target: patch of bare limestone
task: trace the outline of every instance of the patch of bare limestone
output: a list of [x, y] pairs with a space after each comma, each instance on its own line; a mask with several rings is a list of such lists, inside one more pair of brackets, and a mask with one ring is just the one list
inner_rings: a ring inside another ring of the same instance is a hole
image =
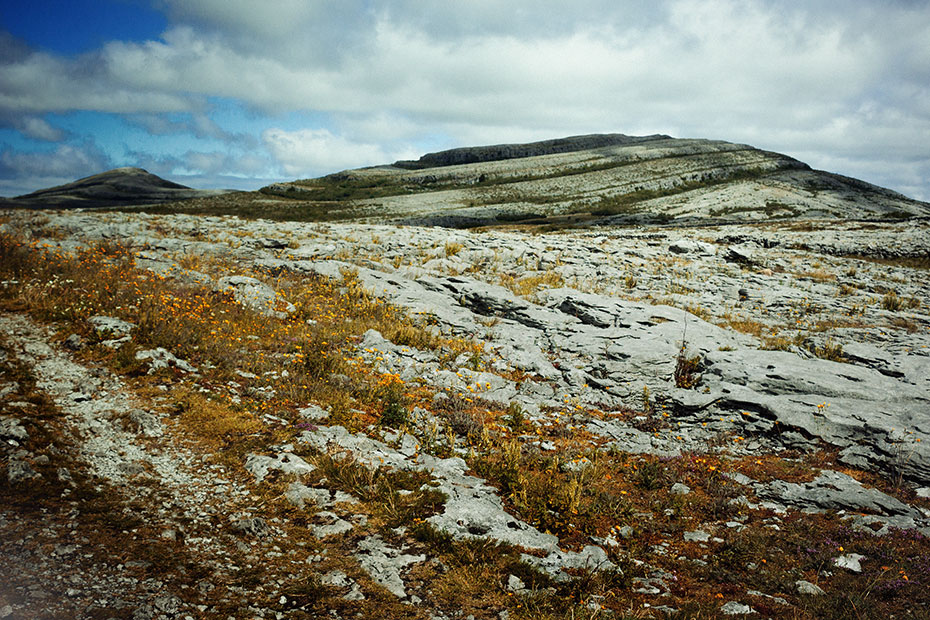
[[[589, 231], [537, 236], [498, 232], [475, 234], [438, 230], [359, 225], [307, 225], [236, 221], [236, 235], [219, 242], [230, 221], [209, 218], [70, 214], [51, 216], [76, 234], [53, 242], [79, 245], [125, 233], [135, 235], [145, 266], [181, 280], [190, 274], [175, 266], [179, 256], [222, 256], [228, 269], [254, 269], [262, 275], [258, 285], [284, 272], [342, 278], [349, 272], [369, 290], [403, 308], [425, 316], [443, 334], [481, 339], [486, 357], [441, 362], [436, 354], [392, 343], [375, 331], [364, 334], [357, 355], [377, 370], [437, 390], [437, 401], [463, 396], [521, 405], [531, 430], [582, 429], [611, 451], [669, 457], [698, 452], [738, 459], [787, 450], [807, 451], [832, 443], [844, 464], [900, 477], [901, 484], [927, 485], [928, 317], [920, 302], [930, 285], [909, 266], [841, 258], [856, 248], [874, 258], [914, 258], [926, 251], [926, 222], [896, 223], [863, 230], [847, 223], [826, 230], [735, 226], [695, 231], [666, 229]], [[418, 438], [400, 433], [389, 436], [373, 427], [352, 435], [340, 426], [322, 426], [298, 438], [318, 451], [341, 450], [372, 468], [429, 471], [447, 498], [442, 511], [427, 521], [437, 529], [462, 539], [485, 538], [537, 549], [548, 557], [524, 559], [559, 579], [565, 568], [590, 568], [607, 560], [600, 545], [565, 553], [550, 536], [511, 516], [487, 481], [465, 473], [467, 446], [451, 435], [447, 460], [417, 452]], [[108, 412], [87, 402], [97, 399], [126, 410], [127, 403], [108, 398], [116, 386], [70, 364], [15, 317], [4, 324], [20, 338], [43, 386], [84, 430], [105, 436], [99, 445], [88, 435], [84, 458], [113, 481], [131, 480], [135, 461], [176, 489], [198, 478], [172, 478], [172, 462], [142, 448], [108, 454], [118, 442], [134, 440], [97, 424]], [[763, 501], [756, 505], [744, 495], [733, 501], [754, 511], [835, 510], [860, 531], [880, 536], [896, 528], [927, 531], [928, 513], [826, 467], [809, 482], [757, 481], [743, 475], [733, 480]], [[408, 596], [405, 580], [421, 561], [417, 551], [370, 536], [358, 541], [365, 520], [339, 510], [330, 491], [295, 485], [288, 488], [288, 499], [296, 505], [325, 508], [308, 528], [319, 538], [341, 539], [372, 578], [398, 596]], [[273, 471], [300, 476], [313, 471], [290, 447], [251, 457], [245, 466], [259, 484]], [[256, 510], [236, 513], [232, 526], [243, 536], [265, 540], [273, 528]], [[593, 417], [588, 411], [599, 406], [634, 407], [643, 414], [630, 420]], [[736, 521], [684, 533], [686, 543], [715, 543], [711, 530], [743, 527]], [[135, 423], [140, 434], [158, 438], [158, 421], [137, 413]], [[528, 435], [520, 438], [528, 451], [553, 452], [555, 444]], [[689, 376], [679, 376], [680, 354], [699, 358]], [[443, 424], [426, 413], [418, 432]], [[325, 424], [326, 413], [312, 412], [308, 419]], [[842, 337], [842, 353], [825, 346]], [[331, 582], [355, 583], [332, 572]], [[657, 580], [642, 587], [662, 592]]]

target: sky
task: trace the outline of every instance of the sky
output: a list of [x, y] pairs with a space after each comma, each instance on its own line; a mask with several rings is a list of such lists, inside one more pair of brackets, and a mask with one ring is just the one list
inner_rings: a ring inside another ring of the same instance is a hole
[[121, 166], [137, 166], [174, 181], [199, 188], [255, 189], [274, 181], [314, 177], [349, 168], [386, 163], [452, 147], [538, 140], [588, 133], [660, 134], [738, 142], [791, 155], [817, 168], [855, 177], [930, 201], [930, 0], [532, 0], [0, 0], [0, 196], [15, 196]]

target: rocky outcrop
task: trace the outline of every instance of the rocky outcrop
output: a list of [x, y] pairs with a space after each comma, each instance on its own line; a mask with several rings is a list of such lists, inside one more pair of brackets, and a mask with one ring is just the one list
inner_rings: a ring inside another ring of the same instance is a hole
[[[517, 562], [495, 581], [516, 596], [536, 596], [535, 570], [553, 587], [594, 574], [633, 575], [632, 588], [655, 608], [674, 600], [676, 574], [707, 575], [721, 555], [748, 541], [738, 533], [771, 534], [809, 522], [837, 524], [873, 544], [930, 534], [930, 425], [930, 315], [925, 305], [930, 283], [910, 262], [930, 249], [930, 221], [861, 224], [814, 222], [693, 228], [610, 229], [543, 235], [364, 225], [279, 223], [211, 218], [60, 212], [15, 212], [0, 227], [0, 232], [28, 231], [36, 245], [70, 253], [107, 238], [133, 239], [138, 266], [212, 296], [235, 300], [267, 321], [317, 321], [286, 305], [294, 282], [325, 278], [363, 289], [422, 320], [424, 327], [449, 339], [436, 350], [392, 341], [374, 328], [352, 336], [347, 362], [417, 390], [400, 428], [385, 424], [348, 425], [344, 411], [324, 401], [264, 409], [257, 399], [286, 385], [289, 360], [263, 375], [231, 369], [222, 383], [208, 376], [216, 368], [197, 356], [191, 368], [164, 349], [136, 350], [143, 327], [98, 314], [88, 321], [85, 350], [104, 338], [125, 338], [158, 378], [239, 405], [251, 393], [269, 433], [249, 434], [245, 457], [213, 467], [237, 469], [247, 490], [223, 482], [197, 492], [240, 502], [217, 515], [168, 524], [159, 539], [180, 542], [187, 527], [191, 546], [208, 542], [203, 529], [219, 526], [235, 539], [215, 539], [254, 567], [286, 558], [285, 571], [305, 567], [342, 600], [421, 605], [448, 569], [432, 543], [513, 549]], [[175, 412], [122, 400], [119, 382], [105, 381], [48, 342], [27, 319], [6, 316], [4, 333], [63, 412], [84, 430], [80, 453], [99, 477], [125, 484], [151, 471], [168, 480], [174, 463], [146, 450], [176, 433]], [[597, 496], [612, 511], [609, 528], [581, 536], [539, 522], [506, 491], [499, 474], [474, 460], [478, 450], [501, 450], [501, 436], [480, 445], [455, 425], [490, 426], [465, 416], [464, 402], [481, 403], [521, 458], [539, 459], [579, 488], [594, 476], [622, 478], [624, 494]], [[876, 553], [845, 553], [841, 546], [816, 550], [826, 571], [789, 575], [771, 595], [748, 589], [745, 600], [761, 613], [795, 596], [831, 596], [835, 574], [881, 567]], [[21, 489], [50, 478], [38, 455], [24, 449], [40, 428], [20, 414], [23, 404], [1, 402], [0, 437], [9, 448], [4, 481]], [[351, 482], [387, 473], [399, 481], [383, 505], [423, 501], [428, 507], [418, 519], [384, 521], [369, 484]], [[713, 515], [679, 511], [713, 494]], [[736, 590], [720, 612], [749, 613]], [[334, 390], [358, 380], [348, 373], [329, 376]], [[282, 606], [292, 605], [295, 591], [283, 588], [272, 597]], [[878, 259], [892, 245], [903, 253], [897, 262]], [[448, 342], [468, 338], [475, 345], [462, 354]], [[296, 547], [287, 550], [284, 531], [300, 531]], [[267, 503], [280, 501], [287, 509], [276, 516], [265, 512]], [[174, 493], [186, 493], [186, 477], [175, 477]], [[0, 400], [20, 388], [0, 382]], [[641, 494], [633, 511], [622, 498]], [[280, 445], [274, 432], [291, 424]], [[871, 260], [843, 257], [852, 249]], [[753, 578], [768, 567], [752, 564]]]
[[220, 279], [216, 285], [216, 290], [231, 293], [240, 304], [264, 315], [281, 318], [285, 317], [294, 310], [294, 306], [285, 300], [279, 299], [273, 289], [255, 278], [244, 276], [227, 276]]
[[395, 162], [392, 166], [408, 169], [418, 169], [507, 160], [595, 149], [611, 146], [624, 145], [669, 138], [669, 136], [657, 134], [646, 136], [629, 136], [621, 134], [591, 134], [529, 143], [457, 148], [424, 155], [417, 160], [403, 160]]
[[719, 140], [674, 138], [662, 135], [635, 137], [618, 134], [597, 134], [530, 143], [460, 148], [424, 155], [419, 161], [397, 161], [394, 165], [350, 170], [322, 178], [266, 187], [261, 192], [262, 201], [279, 195], [291, 208], [296, 200], [306, 202], [308, 209], [331, 218], [386, 220], [408, 224], [462, 228], [522, 223], [580, 226], [681, 222], [722, 222], [816, 218], [898, 218], [930, 214], [930, 205], [869, 183], [809, 168], [807, 164], [782, 154]]
[[[853, 272], [839, 262], [826, 273], [823, 254], [798, 254], [808, 247], [830, 254], [881, 252], [894, 246], [913, 254], [928, 253], [926, 225], [919, 222], [864, 227], [854, 223], [812, 227], [703, 229], [700, 240], [686, 232], [637, 232], [539, 238], [505, 234], [461, 235], [451, 239], [446, 232], [383, 227], [331, 226], [329, 236], [318, 232], [298, 243], [281, 239], [285, 230], [298, 235], [302, 227], [256, 222], [252, 233], [262, 244], [245, 246], [230, 237], [243, 261], [273, 274], [285, 269], [340, 279], [346, 269], [353, 270], [367, 290], [415, 314], [428, 315], [445, 334], [481, 338], [496, 358], [494, 370], [516, 369], [538, 379], [517, 385], [493, 373], [463, 369], [460, 377], [441, 368], [437, 361], [371, 336], [368, 343], [390, 353], [376, 364], [405, 378], [426, 377], [439, 389], [460, 390], [480, 382], [494, 400], [519, 403], [532, 414], [562, 405], [560, 395], [568, 394], [580, 404], [641, 407], [643, 388], [674, 417], [676, 433], [647, 434], [634, 427], [600, 420], [587, 422], [591, 430], [626, 450], [670, 454], [702, 447], [723, 432], [744, 438], [735, 450], [808, 448], [820, 440], [838, 448], [845, 463], [926, 484], [930, 479], [930, 392], [929, 321], [919, 301], [929, 293], [923, 279], [858, 260]], [[221, 221], [177, 219], [180, 229], [191, 228], [192, 237], [147, 238], [142, 218], [98, 226], [89, 220], [76, 228], [92, 234], [130, 236], [150, 246], [147, 260], [156, 271], [171, 262], [171, 252], [229, 255], [229, 245], [201, 241], [205, 227], [220, 242]], [[544, 278], [550, 272], [578, 287], [540, 289], [530, 300], [492, 282], [521, 271], [524, 278]], [[261, 294], [255, 310], [269, 312], [271, 303], [287, 303], [255, 278], [226, 278], [216, 286], [232, 286], [242, 304]], [[689, 355], [700, 359], [699, 383], [689, 389], [676, 386], [676, 361], [683, 343]], [[743, 324], [763, 334], [769, 330], [782, 336], [774, 351], [761, 346], [759, 337], [726, 327]], [[631, 299], [619, 292], [632, 284], [637, 295], [662, 296], [693, 311]], [[900, 311], [886, 311], [882, 297], [890, 284], [897, 288]], [[273, 257], [286, 245], [295, 246], [286, 259]], [[415, 254], [431, 242], [436, 248], [424, 258]], [[827, 346], [836, 347], [835, 359], [823, 359]], [[582, 283], [614, 294], [579, 290]], [[452, 254], [443, 244], [455, 242], [462, 248]], [[365, 235], [379, 240], [366, 249]], [[334, 260], [333, 256], [354, 257], [353, 262]], [[423, 266], [394, 268], [407, 261]]]

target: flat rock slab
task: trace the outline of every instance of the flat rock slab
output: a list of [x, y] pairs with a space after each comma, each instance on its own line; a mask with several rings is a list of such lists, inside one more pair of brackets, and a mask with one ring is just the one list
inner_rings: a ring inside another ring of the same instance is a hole
[[196, 372], [197, 368], [185, 360], [181, 359], [162, 347], [154, 349], [137, 351], [135, 357], [138, 361], [148, 361], [150, 368], [150, 374], [155, 371], [166, 368], [176, 368], [185, 372]]
[[273, 288], [253, 277], [241, 276], [228, 276], [219, 279], [216, 284], [216, 289], [220, 291], [228, 291], [232, 293], [235, 300], [242, 305], [267, 316], [284, 318], [295, 310], [294, 305], [279, 297]]
[[287, 452], [282, 452], [275, 456], [270, 456], [251, 454], [246, 458], [245, 467], [255, 478], [255, 482], [260, 482], [272, 471], [281, 471], [282, 473], [299, 475], [309, 473], [315, 470], [315, 466], [311, 465], [298, 456]]
[[882, 515], [903, 516], [923, 520], [922, 512], [878, 490], [865, 487], [853, 478], [840, 472], [824, 470], [812, 482], [799, 484], [780, 481], [775, 481], [756, 487], [756, 492], [759, 497], [776, 500], [795, 506], [837, 510], [864, 511]]
[[407, 596], [401, 574], [411, 564], [426, 561], [426, 556], [422, 554], [404, 554], [401, 550], [388, 546], [380, 536], [373, 535], [363, 539], [359, 542], [355, 556], [364, 570], [369, 573], [373, 580], [384, 587], [390, 592], [399, 598], [406, 598]]

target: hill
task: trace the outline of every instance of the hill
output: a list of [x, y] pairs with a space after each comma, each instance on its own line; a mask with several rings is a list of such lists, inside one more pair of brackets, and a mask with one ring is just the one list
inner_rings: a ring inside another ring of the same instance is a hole
[[213, 196], [226, 193], [222, 190], [198, 190], [166, 180], [143, 169], [131, 167], [121, 167], [95, 175], [89, 176], [67, 184], [45, 189], [3, 201], [3, 207], [55, 207], [59, 208], [102, 207], [148, 204], [174, 201], [206, 196]]
[[[350, 170], [319, 178], [269, 185], [260, 191], [266, 198], [292, 201], [289, 210], [293, 219], [341, 219], [370, 218], [416, 224], [475, 226], [509, 222], [599, 224], [668, 221], [719, 221], [828, 218], [851, 219], [880, 219], [930, 215], [930, 205], [866, 182], [819, 170], [788, 156], [745, 145], [716, 140], [674, 138], [662, 135], [635, 137], [618, 134], [598, 134], [532, 143], [463, 148], [428, 154], [415, 161], [399, 161], [389, 165]], [[273, 212], [274, 203], [265, 204]]]

